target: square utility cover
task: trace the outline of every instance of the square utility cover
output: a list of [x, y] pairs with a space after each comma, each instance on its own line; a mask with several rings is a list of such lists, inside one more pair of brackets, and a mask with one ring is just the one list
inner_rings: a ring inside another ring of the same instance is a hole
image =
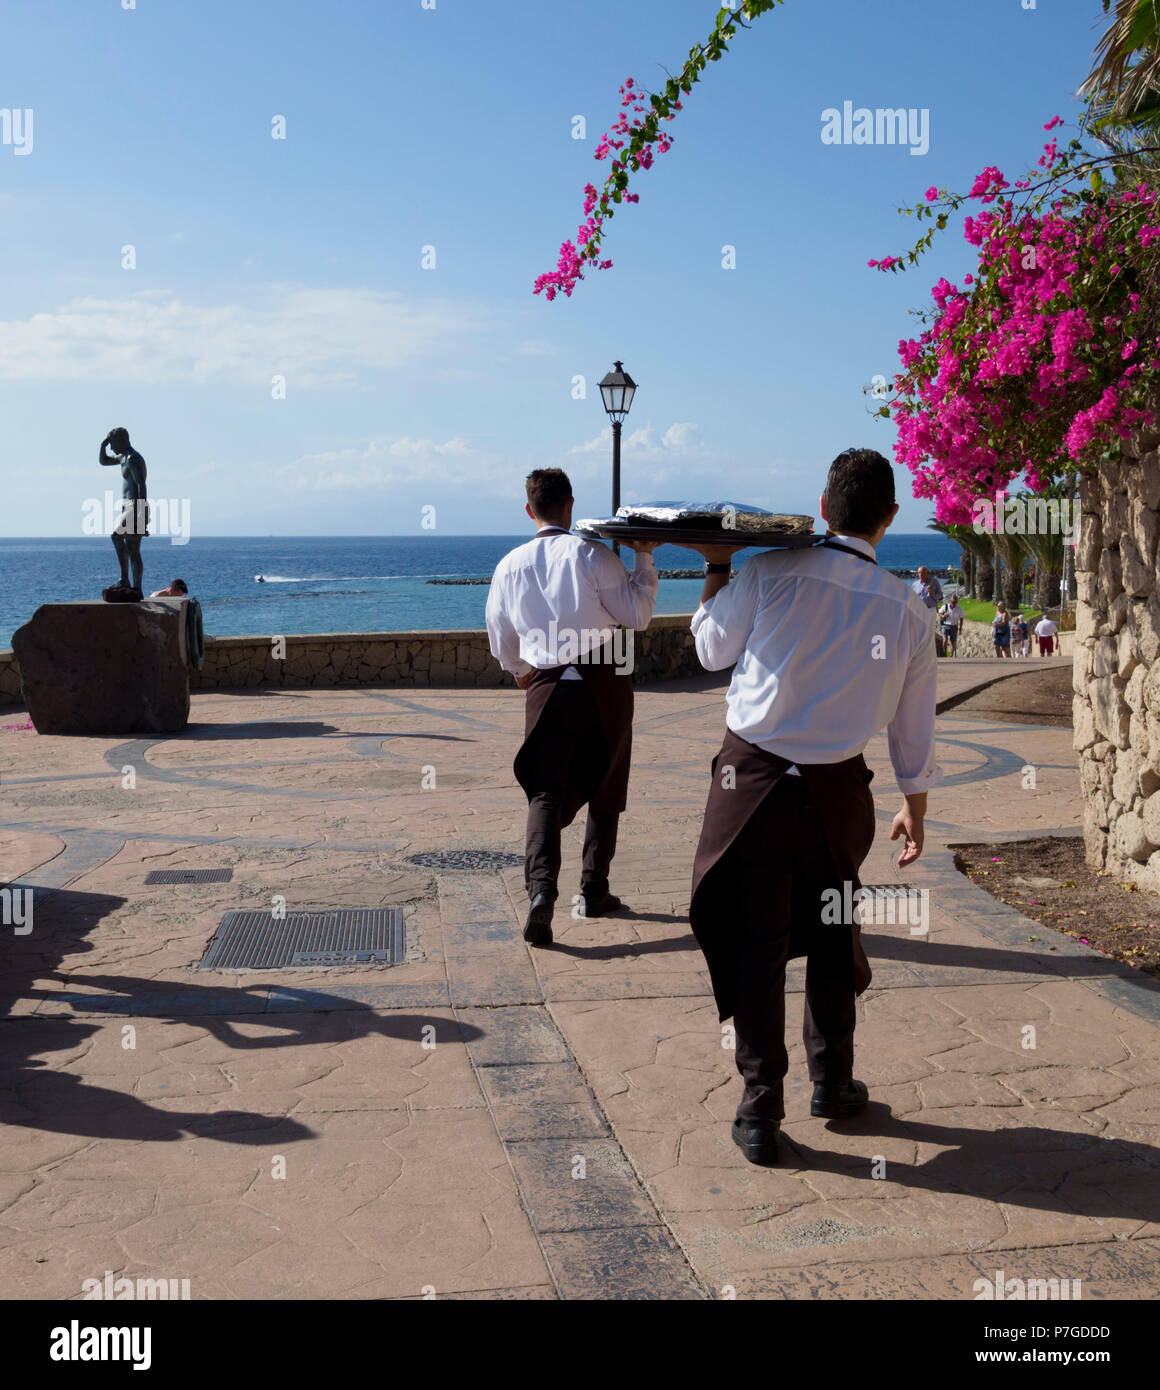
[[290, 911], [279, 917], [268, 911], [231, 911], [225, 915], [198, 968], [205, 970], [387, 966], [402, 963], [405, 957], [404, 918], [402, 908], [344, 909], [310, 911]]

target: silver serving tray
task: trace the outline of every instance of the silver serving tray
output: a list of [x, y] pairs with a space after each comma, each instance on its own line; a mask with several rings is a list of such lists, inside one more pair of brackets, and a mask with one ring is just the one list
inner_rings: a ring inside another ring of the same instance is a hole
[[732, 531], [766, 533], [773, 532], [804, 536], [812, 532], [814, 524], [813, 516], [778, 514], [752, 505], [732, 502], [704, 502], [658, 501], [620, 506], [615, 517], [606, 519], [609, 523], [622, 521], [628, 524], [655, 523]]
[[801, 548], [822, 541], [822, 535], [810, 533], [791, 533], [783, 529], [744, 532], [708, 526], [704, 527], [658, 522], [632, 524], [622, 519], [582, 520], [574, 523], [572, 531], [584, 538], [593, 540], [648, 541], [687, 547], [699, 545], [735, 545], [741, 548]]

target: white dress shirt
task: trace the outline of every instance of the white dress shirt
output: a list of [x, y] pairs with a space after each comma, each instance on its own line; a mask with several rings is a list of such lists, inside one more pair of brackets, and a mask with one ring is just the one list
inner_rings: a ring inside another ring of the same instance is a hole
[[[941, 775], [934, 758], [936, 658], [933, 636], [934, 614], [903, 580], [855, 556], [823, 545], [767, 552], [749, 558], [734, 581], [699, 608], [691, 623], [700, 662], [710, 671], [736, 665], [727, 698], [727, 726], [742, 738], [793, 763], [830, 765], [860, 753], [874, 734], [887, 727], [890, 758], [902, 793], [925, 792]], [[874, 548], [858, 537], [834, 536], [842, 544], [873, 558]]]
[[[559, 650], [579, 657], [606, 644], [616, 626], [642, 631], [649, 626], [660, 584], [651, 554], [634, 552], [634, 569], [630, 572], [607, 546], [549, 527], [503, 558], [493, 574], [486, 610], [490, 649], [503, 668], [519, 678], [536, 669], [547, 669], [560, 665]], [[561, 679], [583, 679], [573, 665], [569, 666]]]

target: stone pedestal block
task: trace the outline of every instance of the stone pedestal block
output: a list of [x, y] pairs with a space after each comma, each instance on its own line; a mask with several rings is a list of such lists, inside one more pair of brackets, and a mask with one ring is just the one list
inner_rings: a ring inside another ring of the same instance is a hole
[[161, 599], [115, 605], [99, 601], [42, 605], [13, 636], [13, 651], [20, 665], [22, 692], [31, 720], [39, 733], [105, 735], [175, 732], [187, 727], [190, 704], [184, 599]]

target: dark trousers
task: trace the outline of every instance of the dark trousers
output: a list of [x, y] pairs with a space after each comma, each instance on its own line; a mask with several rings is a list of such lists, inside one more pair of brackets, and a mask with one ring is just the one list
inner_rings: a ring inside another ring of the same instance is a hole
[[789, 1065], [785, 1039], [785, 967], [789, 956], [807, 956], [803, 1037], [811, 1081], [842, 1084], [851, 1080], [856, 1016], [851, 925], [821, 922], [824, 889], [842, 887], [827, 847], [822, 821], [800, 778], [786, 774], [774, 787], [728, 851], [726, 873], [736, 894], [737, 909], [734, 924], [740, 943], [736, 1006], [733, 1018], [736, 1035], [736, 1063], [746, 1087], [736, 1115], [745, 1120], [779, 1120], [784, 1117], [783, 1082]]
[[[608, 764], [608, 750], [595, 701], [583, 682], [559, 680], [537, 724], [526, 774], [533, 792], [529, 799], [525, 852], [525, 881], [529, 898], [546, 891], [556, 896], [561, 857], [561, 822], [564, 804], [574, 795], [577, 787], [595, 791]], [[619, 813], [596, 815], [589, 808], [582, 856], [581, 891], [596, 897], [608, 891], [608, 874], [616, 848]]]

